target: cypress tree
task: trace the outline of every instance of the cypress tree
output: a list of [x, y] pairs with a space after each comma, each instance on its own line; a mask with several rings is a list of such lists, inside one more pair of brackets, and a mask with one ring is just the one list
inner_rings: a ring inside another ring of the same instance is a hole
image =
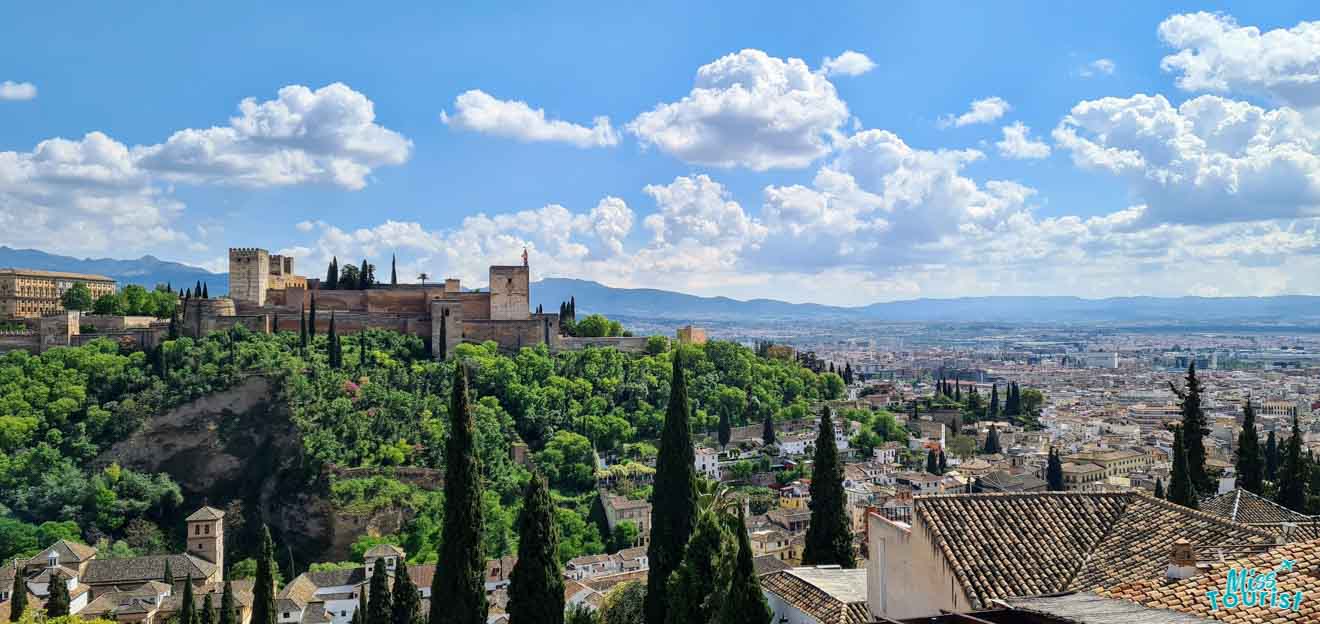
[[1182, 427], [1176, 427], [1175, 432], [1174, 443], [1172, 451], [1174, 455], [1170, 486], [1167, 493], [1169, 501], [1186, 507], [1198, 509], [1198, 500], [1195, 487], [1191, 479]]
[[518, 558], [511, 575], [507, 609], [510, 624], [563, 624], [565, 607], [564, 582], [558, 555], [558, 534], [554, 520], [554, 509], [544, 477], [535, 473], [526, 487], [523, 506], [518, 518], [519, 530]]
[[842, 483], [842, 467], [839, 462], [831, 413], [828, 406], [823, 409], [816, 442], [810, 493], [811, 517], [806, 536], [802, 559], [803, 565], [838, 565], [844, 568], [853, 568], [855, 564], [849, 518]]
[[928, 449], [925, 466], [925, 471], [929, 474], [935, 475], [939, 474], [935, 452], [933, 449]]
[[299, 332], [300, 348], [305, 354], [309, 341], [306, 308], [304, 307], [300, 312], [300, 325]]
[[645, 598], [645, 621], [651, 624], [664, 624], [670, 603], [667, 592], [669, 578], [682, 561], [687, 544], [696, 523], [696, 491], [695, 456], [690, 433], [690, 408], [686, 383], [679, 350], [673, 353], [670, 397], [662, 432], [653, 484], [651, 541], [648, 547], [649, 570]]
[[1237, 441], [1237, 457], [1236, 470], [1238, 482], [1238, 486], [1255, 494], [1261, 494], [1263, 485], [1263, 462], [1258, 435], [1255, 426], [1256, 419], [1254, 407], [1249, 398], [1243, 408], [1244, 418], [1242, 428]]
[[772, 413], [767, 413], [764, 418], [763, 425], [763, 441], [766, 446], [776, 444], [776, 436], [773, 417]]
[[204, 597], [201, 611], [198, 618], [199, 624], [214, 624], [214, 608], [211, 593], [207, 593]]
[[322, 288], [326, 290], [334, 290], [338, 288], [339, 270], [337, 259], [337, 257], [332, 257], [332, 262], [328, 265], [326, 278]]
[[357, 624], [366, 624], [369, 611], [369, 602], [368, 598], [369, 582], [368, 578], [368, 582], [363, 586], [359, 592], [359, 604], [353, 615], [353, 621]]
[[1278, 492], [1276, 502], [1281, 505], [1300, 513], [1305, 511], [1306, 495], [1307, 470], [1305, 459], [1301, 453], [1301, 435], [1298, 416], [1294, 414], [1293, 419], [1292, 433], [1286, 445], [1286, 450], [1283, 456], [1282, 472], [1279, 476]]
[[218, 624], [237, 624], [237, 616], [234, 596], [230, 580], [226, 579], [224, 584], [222, 593]]
[[695, 622], [710, 622], [718, 609], [718, 603], [724, 594], [718, 580], [724, 577], [729, 563], [731, 541], [715, 509], [708, 509], [701, 513], [687, 547], [681, 564], [670, 577], [667, 588], [669, 604], [666, 615], [666, 624], [685, 624]]
[[1179, 398], [1185, 451], [1186, 451], [1189, 476], [1195, 488], [1206, 493], [1213, 489], [1205, 469], [1206, 452], [1204, 444], [1204, 436], [1207, 432], [1205, 417], [1201, 405], [1201, 396], [1202, 386], [1196, 375], [1194, 360], [1189, 366], [1186, 378], [1185, 388], [1180, 389], [1171, 383], [1170, 387]]
[[365, 624], [391, 624], [393, 617], [393, 611], [390, 590], [390, 583], [386, 569], [386, 562], [382, 560], [377, 560], [374, 566], [369, 587], [369, 600]]
[[992, 384], [992, 391], [989, 410], [991, 418], [998, 416], [1000, 409], [1000, 404], [997, 384]]
[[947, 466], [946, 457], [944, 451], [940, 450], [938, 454], [938, 460], [937, 464], [938, 468], [938, 473], [936, 474], [943, 475], [947, 470]]
[[195, 297], [201, 297], [202, 289], [202, 284], [200, 280], [197, 280], [195, 285], [192, 291]]
[[177, 620], [179, 624], [193, 624], [195, 613], [195, 603], [191, 573], [189, 572], [186, 576]]
[[398, 282], [397, 281], [397, 275], [396, 256], [392, 253], [391, 262], [391, 275], [390, 282], [391, 286], [396, 286]]
[[1276, 482], [1278, 477], [1278, 470], [1280, 459], [1275, 433], [1272, 430], [1268, 435], [1265, 450], [1265, 478], [1272, 482]]
[[337, 334], [335, 311], [332, 310], [332, 314], [329, 323], [327, 338], [327, 354], [330, 366], [335, 369], [339, 369], [342, 364], [339, 338]]
[[1065, 491], [1065, 486], [1061, 459], [1058, 453], [1057, 449], [1051, 448], [1050, 450], [1047, 468], [1047, 482], [1049, 491]]
[[26, 610], [28, 605], [28, 591], [27, 584], [22, 574], [16, 574], [14, 581], [11, 598], [10, 607], [9, 621], [14, 622], [18, 621]]
[[203, 283], [202, 288], [202, 299], [209, 299], [209, 291], [207, 283]]
[[162, 578], [162, 582], [168, 585], [172, 588], [174, 583], [174, 579], [171, 567], [170, 562], [167, 558], [164, 565], [164, 570]]
[[[66, 579], [61, 574], [52, 577], [48, 587], [48, 595], [45, 607], [46, 613], [48, 618], [60, 617], [69, 615], [70, 603], [71, 601]], [[16, 578], [22, 578], [20, 573]]]
[[311, 297], [309, 314], [307, 326], [309, 341], [315, 338], [317, 329], [316, 327], [317, 319], [317, 309], [315, 293], [312, 293]]
[[446, 449], [445, 497], [442, 540], [438, 561], [442, 562], [434, 576], [431, 596], [429, 624], [486, 624], [488, 612], [484, 583], [485, 559], [482, 552], [482, 491], [479, 460], [475, 448], [475, 425], [469, 404], [467, 368], [462, 362], [456, 362], [449, 410], [450, 428]]
[[731, 422], [727, 410], [721, 410], [721, 414], [718, 429], [718, 440], [722, 448], [726, 448], [731, 439]]
[[254, 581], [252, 612], [249, 624], [276, 624], [276, 616], [274, 604], [275, 588], [273, 553], [274, 547], [268, 527], [264, 523], [261, 528], [255, 583]]
[[1154, 490], [1154, 494], [1155, 498], [1161, 499], [1165, 498], [1165, 489], [1163, 484], [1162, 479], [1157, 477]]
[[440, 350], [439, 354], [439, 358], [442, 362], [447, 359], [447, 319], [448, 315], [446, 310], [441, 316], [440, 334], [439, 341]]
[[754, 556], [745, 524], [743, 508], [739, 506], [737, 519], [733, 529], [737, 535], [736, 556], [728, 589], [721, 609], [718, 614], [717, 624], [764, 624], [771, 621], [773, 616], [760, 586], [753, 560]]
[[363, 258], [358, 277], [359, 281], [357, 288], [361, 290], [368, 290], [371, 286], [371, 268], [365, 258]]
[[401, 561], [396, 569], [391, 598], [392, 615], [391, 620], [393, 624], [416, 624], [420, 613], [420, 599], [416, 585], [411, 578], [406, 561]]
[[994, 454], [998, 453], [1002, 450], [1000, 444], [996, 425], [991, 425], [984, 444], [983, 452], [987, 454]]

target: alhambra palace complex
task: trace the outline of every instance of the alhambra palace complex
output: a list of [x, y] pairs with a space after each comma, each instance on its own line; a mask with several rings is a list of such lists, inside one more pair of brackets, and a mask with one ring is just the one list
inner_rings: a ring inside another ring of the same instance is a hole
[[[525, 256], [523, 265], [489, 267], [489, 288], [480, 291], [464, 290], [458, 279], [445, 279], [443, 283], [379, 284], [368, 290], [320, 290], [320, 281], [295, 274], [294, 259], [256, 248], [229, 249], [229, 296], [214, 298], [192, 298], [181, 301], [180, 333], [195, 338], [241, 325], [253, 332], [298, 331], [303, 313], [316, 309], [316, 330], [326, 332], [333, 313], [338, 332], [350, 333], [369, 328], [385, 329], [422, 337], [439, 357], [460, 344], [494, 341], [507, 351], [546, 343], [552, 350], [578, 349], [589, 346], [611, 346], [627, 351], [642, 351], [645, 337], [580, 338], [561, 335], [558, 313], [532, 313], [530, 303], [530, 278]], [[43, 283], [28, 286], [49, 291], [38, 307], [40, 313], [4, 315], [22, 320], [29, 330], [0, 334], [0, 351], [22, 348], [36, 352], [57, 346], [76, 345], [97, 338], [111, 338], [149, 349], [165, 338], [169, 322], [145, 317], [100, 316], [63, 311], [58, 304], [62, 289], [57, 284], [82, 281], [113, 289], [111, 278], [35, 271], [14, 270]], [[0, 310], [31, 306], [16, 288], [12, 293], [0, 292]], [[82, 333], [91, 326], [96, 333]]]

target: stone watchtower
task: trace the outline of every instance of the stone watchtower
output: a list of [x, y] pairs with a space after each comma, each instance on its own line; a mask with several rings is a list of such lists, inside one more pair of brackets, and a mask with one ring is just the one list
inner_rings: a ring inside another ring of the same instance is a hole
[[525, 265], [517, 266], [491, 266], [489, 270], [490, 308], [490, 320], [525, 320], [530, 318], [530, 297], [529, 268]]
[[224, 512], [208, 506], [204, 506], [186, 518], [186, 552], [213, 563], [220, 569], [224, 570], [224, 539], [223, 524]]
[[267, 250], [256, 248], [229, 248], [229, 270], [228, 274], [229, 284], [229, 297], [237, 302], [261, 306], [265, 304], [270, 277], [270, 255]]

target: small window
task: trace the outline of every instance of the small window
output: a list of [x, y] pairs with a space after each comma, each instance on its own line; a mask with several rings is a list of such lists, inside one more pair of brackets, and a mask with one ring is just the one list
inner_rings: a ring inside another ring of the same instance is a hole
[[287, 619], [290, 617], [290, 613], [288, 612], [284, 612], [282, 617], [285, 619]]

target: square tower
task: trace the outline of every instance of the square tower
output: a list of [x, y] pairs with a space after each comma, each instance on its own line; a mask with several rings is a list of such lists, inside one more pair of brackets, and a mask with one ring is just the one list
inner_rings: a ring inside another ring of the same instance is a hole
[[223, 522], [224, 512], [208, 506], [204, 506], [186, 518], [186, 552], [204, 559], [215, 564], [219, 569], [224, 570], [224, 527]]
[[530, 318], [529, 287], [529, 267], [523, 266], [491, 266], [489, 271], [490, 287], [490, 319], [495, 320], [524, 320]]
[[270, 281], [270, 255], [267, 250], [255, 248], [229, 248], [229, 296], [237, 302], [253, 304], [260, 306], [265, 304], [267, 291]]

